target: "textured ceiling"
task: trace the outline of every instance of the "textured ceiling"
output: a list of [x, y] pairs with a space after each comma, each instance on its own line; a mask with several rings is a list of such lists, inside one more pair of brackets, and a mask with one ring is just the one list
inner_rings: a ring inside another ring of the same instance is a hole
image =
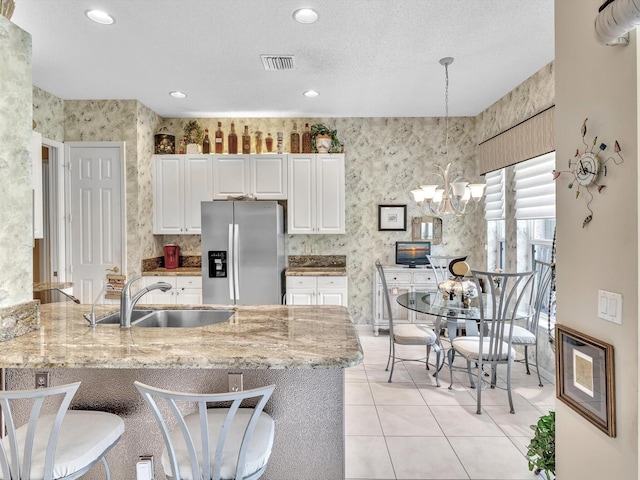
[[[450, 90], [449, 110], [452, 116], [476, 115], [554, 59], [553, 0], [309, 0], [83, 0], [18, 0], [12, 21], [33, 35], [33, 84], [63, 99], [136, 99], [164, 117], [289, 117], [293, 116], [340, 117], [444, 116], [444, 70], [438, 59], [449, 55], [456, 59], [449, 68]], [[260, 54], [295, 54], [296, 69], [288, 71], [264, 71]], [[317, 23], [303, 26], [292, 19], [292, 11], [302, 7], [313, 7], [321, 15]], [[83, 13], [92, 8], [104, 9], [117, 19], [115, 25], [105, 26], [90, 22]], [[188, 93], [187, 99], [177, 100], [167, 94], [174, 89]], [[305, 99], [301, 92], [311, 89], [321, 92], [319, 98]]]

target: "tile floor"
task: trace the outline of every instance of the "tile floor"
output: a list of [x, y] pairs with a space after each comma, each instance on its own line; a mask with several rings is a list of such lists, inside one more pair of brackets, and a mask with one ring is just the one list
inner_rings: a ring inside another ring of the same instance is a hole
[[[516, 413], [510, 415], [506, 389], [485, 389], [482, 393], [482, 415], [476, 415], [475, 390], [470, 389], [466, 371], [454, 371], [453, 389], [449, 390], [450, 375], [447, 366], [440, 373], [441, 388], [436, 388], [432, 369], [426, 372], [422, 363], [397, 364], [392, 383], [387, 383], [388, 373], [384, 371], [388, 354], [388, 331], [375, 337], [369, 327], [358, 329], [365, 356], [362, 365], [345, 370], [345, 384], [346, 479], [385, 479], [473, 479], [478, 480], [523, 479], [536, 480], [536, 476], [528, 470], [525, 452], [533, 431], [528, 427], [537, 422], [538, 418], [554, 407], [556, 389], [549, 379], [543, 378], [544, 387], [538, 387], [536, 374], [526, 375], [523, 363], [512, 366], [512, 388]], [[506, 386], [506, 369], [499, 371], [499, 382]], [[425, 352], [421, 346], [417, 354]]]

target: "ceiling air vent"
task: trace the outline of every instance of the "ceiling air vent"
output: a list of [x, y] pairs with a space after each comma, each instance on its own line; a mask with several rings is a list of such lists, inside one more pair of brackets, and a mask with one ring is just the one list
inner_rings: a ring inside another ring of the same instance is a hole
[[265, 70], [291, 70], [295, 69], [295, 63], [293, 55], [260, 55]]

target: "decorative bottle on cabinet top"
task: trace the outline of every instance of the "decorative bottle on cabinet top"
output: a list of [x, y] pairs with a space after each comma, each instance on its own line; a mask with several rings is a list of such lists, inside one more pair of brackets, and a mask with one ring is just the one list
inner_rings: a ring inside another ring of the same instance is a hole
[[308, 122], [307, 124], [306, 122], [305, 125], [304, 131], [302, 135], [302, 152], [300, 153], [312, 153], [311, 139], [311, 135]]
[[248, 128], [245, 124], [244, 128], [244, 132], [242, 136], [242, 153], [245, 154], [250, 154], [251, 152], [251, 143], [250, 136]]
[[261, 154], [262, 152], [263, 139], [261, 131], [256, 131], [255, 134], [256, 135], [255, 142], [255, 153], [257, 154]]
[[300, 153], [300, 135], [297, 130], [297, 125], [298, 124], [294, 123], [293, 128], [293, 130], [291, 134], [290, 149], [290, 153]]
[[267, 152], [272, 152], [273, 148], [273, 138], [271, 135], [271, 133], [268, 133], [266, 140], [265, 138], [266, 148]]
[[215, 153], [218, 154], [222, 154], [223, 152], [223, 133], [221, 129], [221, 122], [218, 122], [218, 128], [216, 132], [215, 133]]
[[278, 154], [282, 154], [283, 152], [283, 142], [284, 144], [283, 136], [283, 132], [277, 132], [277, 152]]
[[235, 127], [234, 123], [231, 123], [231, 130], [228, 136], [228, 153], [231, 154], [236, 154], [238, 153], [237, 144], [237, 135], [235, 132]]
[[205, 135], [203, 140], [202, 151], [203, 154], [209, 154], [210, 152], [210, 141], [208, 133], [208, 129], [205, 129]]

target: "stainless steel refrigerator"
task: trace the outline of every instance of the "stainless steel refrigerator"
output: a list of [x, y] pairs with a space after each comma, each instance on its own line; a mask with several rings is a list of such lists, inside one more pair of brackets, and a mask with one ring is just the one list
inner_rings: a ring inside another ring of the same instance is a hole
[[284, 290], [283, 277], [285, 268], [283, 207], [274, 201], [210, 201], [201, 203], [202, 229], [202, 244], [203, 304], [232, 304], [243, 305], [282, 304]]

